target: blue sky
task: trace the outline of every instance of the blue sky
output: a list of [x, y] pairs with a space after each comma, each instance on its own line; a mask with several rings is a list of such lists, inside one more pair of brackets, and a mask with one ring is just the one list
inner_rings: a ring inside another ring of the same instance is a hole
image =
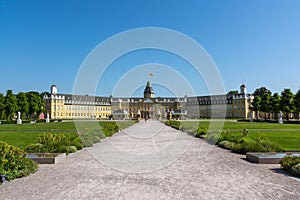
[[[130, 29], [145, 27], [159, 27], [171, 29], [182, 33], [194, 39], [206, 50], [215, 63], [222, 77], [226, 91], [238, 89], [242, 82], [246, 84], [249, 92], [253, 92], [256, 88], [264, 86], [275, 92], [279, 92], [286, 88], [290, 88], [295, 92], [300, 88], [300, 1], [294, 0], [283, 1], [271, 0], [262, 1], [258, 0], [245, 1], [233, 0], [220, 1], [212, 0], [208, 1], [194, 0], [185, 1], [167, 0], [162, 1], [156, 0], [132, 0], [62, 1], [56, 0], [30, 1], [0, 0], [0, 93], [5, 93], [7, 89], [12, 89], [16, 93], [22, 91], [49, 91], [50, 84], [55, 83], [60, 93], [71, 93], [79, 69], [83, 61], [96, 46], [111, 36]], [[167, 85], [160, 84], [160, 79], [169, 77], [168, 73], [159, 70], [160, 64], [166, 65], [179, 73], [188, 81], [196, 95], [203, 95], [208, 93], [205, 83], [200, 76], [196, 76], [192, 66], [180, 58], [169, 53], [156, 50], [145, 50], [130, 53], [121, 57], [109, 66], [104, 76], [100, 80], [96, 94], [107, 96], [111, 94], [115, 95], [114, 91], [122, 76], [131, 70], [141, 66], [138, 77], [147, 80], [147, 71], [155, 71], [153, 78], [155, 92], [157, 96], [166, 96], [192, 94], [179, 82], [171, 84], [178, 84], [177, 91], [169, 91]], [[144, 86], [136, 85], [129, 95], [140, 96]], [[147, 69], [147, 62], [154, 67]]]

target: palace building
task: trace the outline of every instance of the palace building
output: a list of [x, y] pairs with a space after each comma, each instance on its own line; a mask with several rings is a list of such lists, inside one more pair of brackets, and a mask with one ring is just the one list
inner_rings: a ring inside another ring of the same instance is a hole
[[111, 99], [107, 97], [99, 97], [78, 95], [62, 94], [58, 94], [56, 85], [51, 85], [51, 91], [50, 95], [44, 96], [45, 107], [46, 113], [49, 114], [51, 119], [105, 119], [109, 117], [111, 113]]
[[45, 95], [44, 99], [46, 112], [49, 114], [51, 119], [106, 119], [110, 118], [119, 119], [137, 119], [142, 118], [165, 119], [171, 119], [175, 118], [184, 119], [189, 118], [193, 119], [206, 118], [239, 118], [246, 119], [252, 116], [252, 112], [249, 108], [253, 99], [252, 95], [247, 94], [246, 87], [243, 83], [238, 94], [231, 94], [204, 96], [197, 96], [189, 97], [185, 96], [180, 98], [176, 97], [155, 97], [151, 82], [148, 81], [145, 88], [143, 97], [141, 98], [133, 97], [121, 98], [81, 95], [59, 94], [55, 85], [51, 85], [51, 92], [49, 95]]

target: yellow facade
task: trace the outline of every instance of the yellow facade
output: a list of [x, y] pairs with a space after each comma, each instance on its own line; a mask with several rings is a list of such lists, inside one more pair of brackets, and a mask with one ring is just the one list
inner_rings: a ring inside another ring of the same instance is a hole
[[66, 102], [66, 96], [64, 95], [53, 94], [49, 97], [44, 97], [46, 112], [49, 113], [51, 119], [104, 119], [108, 118], [111, 114], [111, 107], [109, 102], [93, 103], [89, 101], [85, 101], [75, 102], [73, 104], [69, 102]]
[[237, 94], [202, 96], [175, 98], [162, 98], [164, 97], [154, 98], [154, 93], [150, 82], [148, 80], [144, 94], [144, 98], [111, 98], [107, 97], [75, 95], [61, 94], [57, 94], [57, 90], [55, 85], [51, 86], [51, 94], [44, 97], [46, 111], [50, 116], [51, 119], [106, 119], [115, 114], [126, 119], [135, 118], [153, 118], [155, 119], [168, 118], [173, 115], [173, 116], [196, 119], [203, 118], [238, 118], [247, 119], [251, 116], [254, 116], [249, 108], [254, 97], [245, 93], [246, 89], [244, 85], [241, 86], [241, 93]]

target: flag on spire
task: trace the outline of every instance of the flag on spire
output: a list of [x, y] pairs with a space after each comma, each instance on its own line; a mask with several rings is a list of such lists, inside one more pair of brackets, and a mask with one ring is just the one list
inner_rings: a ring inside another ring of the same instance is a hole
[[155, 75], [151, 73], [147, 74], [152, 77], [153, 76]]

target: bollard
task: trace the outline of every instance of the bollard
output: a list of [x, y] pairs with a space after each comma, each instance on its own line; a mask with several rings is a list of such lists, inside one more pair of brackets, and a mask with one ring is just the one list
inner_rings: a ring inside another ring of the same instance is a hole
[[0, 182], [3, 183], [6, 181], [6, 174], [1, 174], [0, 177]]

